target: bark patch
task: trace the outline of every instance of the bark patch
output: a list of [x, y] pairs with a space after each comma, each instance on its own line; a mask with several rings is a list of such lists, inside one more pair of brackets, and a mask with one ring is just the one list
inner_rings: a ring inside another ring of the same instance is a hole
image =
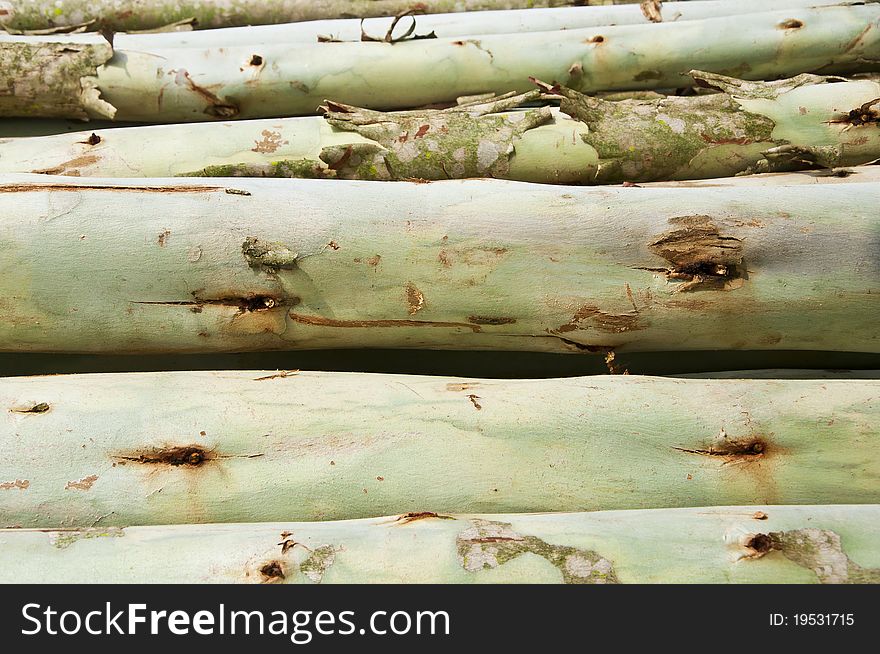
[[79, 480], [73, 481], [68, 481], [65, 487], [65, 490], [81, 490], [85, 491], [89, 490], [98, 479], [98, 475], [89, 475]]
[[336, 177], [346, 179], [397, 180], [422, 180], [429, 181], [458, 178], [506, 177], [510, 171], [510, 160], [518, 140], [528, 131], [552, 121], [553, 117], [548, 107], [517, 112], [505, 113], [523, 104], [540, 99], [538, 90], [520, 95], [509, 94], [481, 102], [471, 103], [440, 110], [432, 109], [385, 113], [328, 101], [321, 107], [325, 120], [338, 130], [357, 133], [372, 142], [325, 147], [319, 155]]
[[40, 402], [31, 406], [14, 408], [10, 409], [11, 412], [21, 414], [40, 414], [47, 413], [51, 408], [49, 404], [44, 402]]
[[756, 558], [772, 552], [778, 552], [794, 563], [815, 573], [819, 582], [823, 584], [831, 584], [880, 583], [880, 568], [865, 568], [854, 562], [843, 550], [840, 535], [831, 530], [815, 528], [806, 528], [797, 530], [754, 534], [745, 545], [755, 552], [750, 558]]
[[583, 304], [574, 314], [569, 322], [559, 327], [556, 331], [563, 333], [574, 331], [583, 328], [583, 323], [589, 320], [594, 328], [609, 333], [622, 333], [646, 328], [636, 310], [618, 314], [601, 311], [593, 304]]
[[255, 145], [251, 150], [254, 152], [267, 154], [276, 152], [281, 146], [289, 144], [287, 140], [283, 140], [280, 133], [269, 130], [262, 130], [261, 134], [262, 138], [255, 141]]
[[662, 269], [668, 279], [684, 281], [676, 291], [730, 290], [741, 287], [746, 276], [743, 261], [743, 241], [735, 237], [722, 235], [710, 216], [703, 215], [673, 217], [669, 222], [675, 227], [649, 244], [650, 250], [671, 264], [670, 268]]
[[298, 256], [293, 250], [283, 243], [266, 241], [253, 237], [249, 237], [242, 243], [242, 252], [250, 267], [274, 273], [280, 270], [291, 270], [296, 268]]
[[186, 86], [196, 94], [203, 98], [209, 104], [204, 111], [208, 114], [220, 118], [233, 118], [239, 114], [238, 107], [223, 100], [206, 88], [195, 83], [188, 72], [184, 68], [179, 70], [175, 71], [175, 84]]
[[80, 176], [80, 168], [96, 163], [98, 161], [98, 157], [94, 155], [82, 155], [54, 167], [30, 171], [36, 174]]
[[7, 116], [71, 118], [87, 120], [91, 117], [113, 118], [117, 109], [101, 99], [97, 81], [97, 69], [111, 59], [113, 52], [111, 44], [103, 39], [96, 39], [94, 43], [32, 42], [15, 41], [4, 44], [0, 51], [0, 115]]
[[299, 569], [310, 581], [317, 584], [321, 583], [326, 572], [335, 562], [336, 548], [331, 545], [323, 545], [313, 550], [309, 557], [300, 564]]
[[524, 554], [531, 553], [546, 559], [560, 571], [565, 584], [594, 584], [619, 583], [612, 562], [594, 551], [550, 544], [534, 536], [521, 535], [513, 530], [511, 524], [475, 518], [470, 527], [458, 535], [456, 542], [459, 562], [466, 571], [471, 572], [496, 568]]
[[30, 484], [29, 480], [23, 480], [15, 479], [17, 480], [6, 482], [0, 482], [0, 490], [26, 490]]
[[412, 282], [408, 282], [405, 286], [405, 292], [408, 308], [408, 313], [413, 316], [425, 306], [425, 299], [423, 294]]
[[79, 540], [109, 537], [124, 537], [124, 529], [117, 527], [99, 528], [89, 528], [69, 530], [57, 530], [49, 532], [49, 539], [52, 546], [58, 549], [65, 549]]

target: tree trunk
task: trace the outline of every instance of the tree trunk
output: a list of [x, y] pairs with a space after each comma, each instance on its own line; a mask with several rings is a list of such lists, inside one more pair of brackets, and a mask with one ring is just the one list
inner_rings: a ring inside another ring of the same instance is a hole
[[324, 119], [311, 117], [189, 125], [167, 125], [55, 135], [38, 140], [12, 140], [0, 146], [0, 171], [114, 177], [206, 176], [333, 177], [348, 179], [392, 180], [491, 177], [543, 183], [583, 184], [706, 178], [820, 166], [832, 168], [866, 163], [880, 158], [880, 83], [872, 80], [843, 81], [809, 75], [773, 82], [750, 82], [694, 71], [691, 75], [701, 83], [721, 88], [726, 92], [703, 96], [605, 101], [564, 88], [550, 89], [563, 95], [562, 114], [547, 107], [512, 113], [502, 112], [538, 99], [538, 90], [517, 96], [467, 103], [447, 109], [383, 113], [327, 102]]
[[876, 329], [878, 256], [876, 217], [880, 186], [868, 184], [681, 189], [557, 187], [491, 180], [390, 184], [324, 180], [133, 180], [125, 182], [11, 174], [0, 181], [0, 242], [4, 254], [0, 288], [0, 348], [5, 351], [152, 353], [367, 347], [415, 347], [582, 352], [723, 349], [799, 349], [880, 352]]
[[81, 102], [79, 92], [42, 79], [27, 60], [40, 51], [62, 63], [85, 47], [106, 52], [108, 42], [96, 35], [40, 37], [2, 37], [0, 52], [7, 85], [16, 89], [13, 95], [1, 97], [0, 112], [6, 115], [62, 117], [87, 115], [137, 121], [180, 122], [314, 113], [325, 98], [374, 109], [408, 108], [451, 101], [460, 96], [487, 93], [524, 92], [530, 88], [529, 76], [562, 83], [580, 92], [690, 86], [687, 70], [698, 69], [756, 79], [771, 78], [811, 71], [831, 73], [873, 70], [880, 55], [880, 6], [835, 6], [777, 11], [681, 22], [615, 26], [449, 40], [442, 38], [395, 43], [363, 43], [273, 44], [219, 48], [118, 49], [113, 57], [94, 62], [80, 73], [84, 84], [95, 82], [109, 108]]
[[[588, 127], [548, 107], [516, 112], [507, 111], [522, 103], [537, 100], [541, 93], [536, 89], [526, 94], [438, 110], [427, 110], [386, 114], [361, 110], [343, 115], [347, 120], [306, 117], [255, 121], [149, 126], [64, 134], [36, 139], [13, 139], [0, 144], [0, 172], [28, 172], [74, 176], [136, 177], [188, 176], [325, 177], [384, 179], [439, 179], [475, 177], [491, 177], [540, 183], [587, 184], [595, 177], [599, 158], [594, 148], [584, 142]], [[353, 132], [348, 126], [358, 118], [375, 121]]]
[[[462, 515], [408, 514], [347, 522], [107, 528], [72, 530], [0, 530], [0, 581], [7, 583], [568, 583], [810, 583], [843, 584], [880, 582], [880, 506], [747, 506], [535, 515]], [[241, 623], [242, 617], [226, 616], [226, 624]]]
[[630, 376], [597, 376], [565, 379], [503, 380], [284, 371], [239, 371], [118, 374], [3, 379], [0, 385], [0, 489], [0, 524], [39, 528], [363, 518], [400, 512], [513, 512], [601, 510], [735, 504], [811, 504], [880, 503], [878, 437], [880, 430], [879, 380], [764, 381], [692, 380]]

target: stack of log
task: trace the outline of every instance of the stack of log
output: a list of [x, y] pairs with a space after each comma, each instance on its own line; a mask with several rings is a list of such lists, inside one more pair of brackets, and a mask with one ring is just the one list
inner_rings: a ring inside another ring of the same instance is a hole
[[794, 351], [880, 352], [880, 155], [880, 3], [822, 0], [646, 2], [304, 0], [0, 0], [0, 295], [0, 352], [153, 355], [360, 348], [479, 350], [556, 353], [605, 359], [610, 375], [486, 380], [464, 366], [457, 377], [281, 370], [170, 371], [4, 377], [0, 389], [0, 578], [4, 582], [771, 582], [880, 583], [880, 381], [871, 373], [754, 371], [685, 378], [627, 375], [626, 355], [633, 352]]

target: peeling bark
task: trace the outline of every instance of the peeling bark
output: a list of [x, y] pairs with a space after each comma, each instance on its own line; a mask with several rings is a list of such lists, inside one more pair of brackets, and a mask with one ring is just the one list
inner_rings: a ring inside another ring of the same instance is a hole
[[703, 96], [610, 101], [588, 96], [568, 88], [542, 85], [545, 89], [562, 96], [561, 110], [590, 126], [583, 140], [597, 150], [599, 162], [595, 183], [608, 183], [695, 179], [824, 167], [833, 168], [869, 163], [880, 158], [880, 131], [875, 126], [880, 117], [880, 84], [871, 80], [852, 81], [808, 75], [772, 82], [750, 82], [694, 70], [690, 73], [699, 85], [720, 89], [720, 93]]
[[[689, 86], [686, 70], [697, 69], [755, 79], [810, 72], [838, 73], [874, 70], [880, 57], [880, 4], [802, 8], [689, 21], [609, 26], [547, 32], [442, 38], [394, 43], [321, 43], [310, 45], [258, 44], [208, 48], [118, 48], [113, 59], [97, 71], [97, 86], [106, 102], [116, 108], [116, 119], [158, 122], [206, 121], [224, 117], [247, 118], [314, 113], [324, 99], [371, 109], [407, 108], [450, 102], [463, 95], [528, 91], [528, 76], [561, 83], [581, 92]], [[65, 117], [69, 112], [48, 102], [40, 102], [27, 113]], [[56, 43], [63, 37], [31, 37], [31, 43]], [[81, 42], [104, 43], [101, 37], [78, 36]], [[11, 36], [0, 40], [0, 49], [9, 49]], [[251, 65], [256, 55], [261, 65]], [[551, 34], [553, 47], [546, 47]]]
[[[22, 583], [287, 583], [299, 584], [389, 583], [877, 583], [880, 572], [880, 509], [876, 506], [761, 506], [739, 506], [534, 515], [458, 515], [404, 524], [394, 516], [342, 522], [284, 522], [237, 525], [201, 525], [51, 530], [0, 529], [0, 581]], [[773, 551], [759, 553], [749, 545], [764, 542], [755, 531], [760, 524]]]
[[103, 39], [67, 40], [56, 42], [32, 40], [18, 37], [5, 37], [0, 43], [0, 116], [24, 116], [33, 117], [62, 116], [87, 120], [91, 118], [115, 118], [115, 108], [101, 99], [97, 72], [98, 68], [110, 60], [113, 54], [112, 46]]
[[[337, 103], [328, 103], [322, 108], [328, 123], [338, 130], [353, 132], [369, 140], [370, 144], [328, 147], [321, 151], [321, 158], [338, 178], [387, 180], [416, 179], [436, 180], [485, 177], [515, 179], [541, 177], [540, 173], [522, 174], [523, 168], [529, 167], [529, 152], [518, 158], [516, 168], [510, 169], [516, 143], [521, 142], [527, 132], [553, 121], [551, 110], [546, 107], [520, 112], [498, 113], [538, 98], [538, 92], [438, 111], [420, 111], [393, 113], [376, 112]], [[561, 174], [559, 164], [541, 181], [589, 179], [595, 159], [591, 150], [581, 145], [579, 161], [565, 165], [566, 170]], [[583, 133], [574, 126], [570, 135], [583, 138]]]
[[[203, 352], [345, 347], [413, 347], [581, 352], [729, 349], [801, 349], [876, 352], [877, 279], [880, 269], [875, 214], [880, 186], [871, 183], [691, 188], [559, 187], [493, 180], [385, 184], [339, 180], [219, 180], [190, 180], [181, 188], [174, 180], [112, 181], [16, 174], [0, 180], [0, 241], [4, 255], [0, 287], [0, 349], [7, 351], [140, 352]], [[94, 293], [95, 271], [114, 271], [103, 275], [101, 294]]]

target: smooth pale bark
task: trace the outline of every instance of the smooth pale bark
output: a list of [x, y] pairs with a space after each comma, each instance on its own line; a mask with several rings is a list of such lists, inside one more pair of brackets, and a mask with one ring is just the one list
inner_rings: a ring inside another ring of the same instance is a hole
[[389, 123], [372, 127], [381, 131], [368, 137], [333, 125], [341, 121], [314, 117], [216, 123], [165, 125], [90, 131], [0, 142], [0, 172], [27, 172], [74, 176], [135, 177], [189, 176], [318, 177], [401, 179], [439, 179], [477, 177], [492, 177], [540, 183], [589, 183], [597, 174], [598, 152], [584, 141], [588, 127], [548, 107], [515, 112], [504, 111], [539, 98], [538, 89], [523, 95], [444, 109], [378, 115]]
[[518, 515], [393, 516], [356, 521], [164, 526], [70, 530], [0, 530], [0, 581], [10, 583], [424, 583], [880, 583], [880, 507], [875, 505], [779, 506], [770, 505]]
[[767, 173], [715, 179], [657, 182], [646, 183], [639, 186], [650, 188], [704, 188], [742, 186], [784, 186], [804, 184], [843, 184], [873, 182], [880, 182], [880, 166], [875, 165], [827, 170], [809, 170], [786, 173]]
[[692, 379], [872, 379], [876, 380], [880, 379], [880, 370], [838, 370], [792, 369], [765, 369], [763, 370], [744, 370], [677, 374], [676, 377]]
[[567, 89], [553, 89], [563, 95], [561, 114], [547, 107], [512, 113], [502, 112], [537, 98], [539, 91], [440, 110], [383, 113], [327, 102], [324, 116], [190, 125], [185, 124], [87, 132], [0, 143], [0, 171], [107, 177], [210, 176], [328, 177], [383, 180], [491, 177], [550, 183], [603, 183], [722, 177], [773, 170], [791, 170], [819, 165], [830, 168], [866, 163], [880, 158], [880, 83], [869, 79], [846, 82], [810, 75], [774, 82], [750, 82], [693, 71], [694, 80], [725, 90], [714, 95], [636, 100], [604, 101]]
[[[85, 25], [118, 31], [155, 29], [174, 23], [195, 19], [195, 28], [210, 28], [284, 23], [333, 18], [392, 16], [417, 6], [423, 11], [431, 13], [503, 10], [537, 7], [563, 7], [575, 4], [572, 0], [425, 0], [415, 3], [411, 0], [148, 0], [66, 0], [59, 6], [58, 0], [0, 0], [0, 25], [8, 29], [27, 30], [44, 30], [67, 26], [76, 27]], [[639, 0], [587, 0], [578, 4], [596, 5], [631, 4]]]
[[696, 179], [793, 170], [818, 166], [829, 168], [869, 163], [880, 158], [880, 83], [873, 80], [844, 81], [807, 74], [775, 82], [751, 82], [694, 70], [690, 74], [699, 85], [720, 89], [722, 93], [690, 97], [661, 97], [657, 99], [608, 101], [588, 96], [564, 87], [551, 89], [562, 96], [561, 110], [585, 123], [590, 131], [582, 138], [598, 152], [599, 164], [593, 183], [609, 183]]
[[695, 380], [610, 375], [563, 379], [505, 380], [285, 371], [233, 371], [111, 374], [3, 379], [0, 385], [0, 524], [45, 528], [290, 520], [329, 520], [369, 517], [399, 512], [514, 512], [595, 510], [768, 503], [791, 504], [880, 503], [879, 381], [866, 380], [765, 381]]
[[880, 306], [877, 215], [880, 187], [870, 183], [697, 189], [555, 187], [489, 179], [399, 184], [326, 180], [98, 180], [30, 175], [6, 175], [0, 182], [0, 247], [2, 251], [0, 349], [10, 351], [153, 353], [361, 347], [414, 347], [582, 352], [611, 350], [794, 349], [877, 352], [880, 348], [875, 320]]
[[[613, 26], [511, 35], [490, 35], [461, 39], [432, 39], [395, 43], [333, 43], [195, 48], [120, 49], [82, 74], [89, 84], [93, 76], [107, 106], [81, 103], [77, 115], [157, 122], [179, 122], [234, 118], [253, 118], [314, 113], [324, 99], [375, 109], [406, 108], [451, 101], [460, 96], [484, 93], [524, 92], [530, 88], [529, 76], [563, 84], [581, 92], [689, 86], [688, 70], [697, 69], [755, 79], [789, 76], [804, 72], [839, 73], [874, 69], [880, 56], [880, 5], [836, 6], [787, 10], [690, 21]], [[108, 43], [98, 35], [1, 38], [0, 51], [8, 86], [16, 82], [15, 93], [1, 106], [5, 115], [68, 117], [73, 112], [65, 106], [79, 101], [79, 94], [70, 91], [63, 104], [56, 99], [63, 90], [40, 82], [28, 60], [36, 49], [54, 50], [57, 61], [65, 61], [65, 49], [107, 49]]]
[[[412, 18], [401, 18], [389, 38], [396, 40], [403, 37], [414, 24], [413, 35], [422, 36], [433, 33], [440, 38], [458, 36], [549, 31], [609, 25], [643, 24], [651, 21], [638, 4], [619, 5], [563, 7], [439, 14], [416, 14], [414, 23]], [[389, 16], [378, 18], [325, 20], [262, 26], [193, 31], [172, 31], [155, 34], [117, 34], [113, 40], [116, 47], [126, 49], [161, 47], [208, 47], [276, 43], [313, 43], [329, 38], [341, 41], [361, 41], [363, 33], [372, 38], [385, 38], [395, 19]], [[767, 0], [739, 0], [732, 2], [725, 0], [697, 0], [685, 2], [664, 2], [660, 9], [661, 20], [684, 21], [768, 11]], [[843, 0], [773, 0], [773, 9], [843, 4]]]

